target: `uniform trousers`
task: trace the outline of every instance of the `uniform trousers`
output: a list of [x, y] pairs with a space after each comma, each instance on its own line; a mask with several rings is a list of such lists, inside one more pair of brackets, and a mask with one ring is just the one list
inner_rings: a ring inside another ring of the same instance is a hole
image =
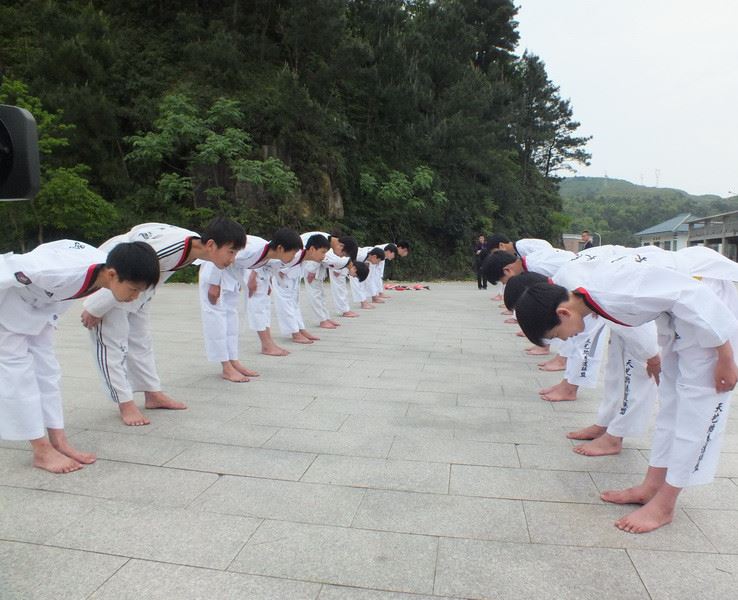
[[565, 373], [565, 380], [571, 384], [586, 388], [596, 388], [600, 366], [606, 344], [608, 329], [603, 318], [585, 318], [585, 328], [582, 332], [571, 338], [560, 347], [559, 353], [567, 358]]
[[150, 302], [147, 302], [133, 313], [119, 307], [115, 307], [108, 311], [99, 325], [89, 331], [96, 363], [103, 386], [110, 399], [117, 403], [132, 401], [134, 392], [161, 390], [161, 382], [157, 373], [150, 329]]
[[658, 391], [655, 379], [650, 377], [646, 370], [646, 365], [642, 358], [635, 357], [629, 350], [627, 343], [615, 330], [611, 330], [604, 380], [604, 395], [599, 407], [595, 424], [606, 427], [609, 434], [618, 437], [630, 437], [644, 434], [652, 414]]
[[300, 277], [301, 269], [294, 269], [295, 273], [275, 273], [272, 277], [272, 287], [277, 318], [277, 320], [280, 330], [283, 335], [291, 335], [296, 333], [305, 328], [303, 319], [299, 304]]
[[60, 368], [53, 349], [53, 327], [48, 323], [37, 335], [21, 334], [9, 331], [0, 325], [0, 438], [8, 440], [32, 440], [44, 437], [47, 428], [60, 429], [64, 428], [60, 382]]
[[238, 307], [240, 291], [221, 289], [218, 302], [213, 306], [207, 297], [207, 290], [200, 289], [201, 313], [203, 329], [203, 334], [207, 359], [212, 362], [223, 362], [233, 360], [238, 360], [239, 352], [239, 314]]
[[[328, 320], [329, 314], [325, 300], [324, 285], [327, 268], [320, 264], [314, 271], [305, 266], [303, 268], [303, 273], [305, 281], [305, 288], [308, 294], [308, 300], [311, 308], [320, 322]], [[315, 276], [313, 280], [309, 281], [308, 276], [314, 272]]]
[[695, 342], [677, 338], [673, 334], [661, 348], [662, 365], [661, 380], [659, 387], [660, 407], [657, 415], [649, 464], [653, 467], [667, 469], [666, 482], [675, 487], [684, 487], [709, 483], [713, 480], [718, 464], [722, 437], [728, 418], [728, 413], [732, 392], [717, 393], [714, 378], [716, 352], [715, 348], [702, 348]]
[[346, 280], [348, 277], [348, 269], [344, 268], [337, 270], [329, 269], [329, 275], [331, 282], [331, 291], [335, 309], [339, 315], [344, 313], [350, 311], [350, 306], [348, 296], [348, 290], [346, 284]]
[[270, 287], [271, 269], [266, 267], [262, 267], [249, 272], [256, 274], [256, 289], [251, 296], [246, 293], [246, 308], [249, 328], [257, 332], [264, 331], [271, 326], [271, 306]]

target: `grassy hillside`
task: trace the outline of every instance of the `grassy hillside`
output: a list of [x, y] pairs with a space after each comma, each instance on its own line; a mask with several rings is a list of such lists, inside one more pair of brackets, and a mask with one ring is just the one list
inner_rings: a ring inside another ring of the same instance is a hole
[[613, 243], [631, 245], [637, 243], [634, 233], [686, 212], [699, 217], [738, 209], [738, 197], [724, 198], [714, 195], [693, 196], [682, 190], [667, 188], [657, 188], [638, 185], [619, 179], [584, 177], [574, 177], [561, 180], [559, 190], [562, 197], [564, 213], [570, 221], [569, 230], [577, 232], [584, 228], [601, 233], [603, 244]]

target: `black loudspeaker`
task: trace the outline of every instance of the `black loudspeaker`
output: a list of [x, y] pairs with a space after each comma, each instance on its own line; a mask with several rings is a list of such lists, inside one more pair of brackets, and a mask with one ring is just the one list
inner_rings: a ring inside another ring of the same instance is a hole
[[40, 162], [38, 148], [38, 137], [35, 119], [27, 110], [14, 106], [0, 105], [0, 201], [9, 200], [28, 200], [34, 197], [40, 187]]

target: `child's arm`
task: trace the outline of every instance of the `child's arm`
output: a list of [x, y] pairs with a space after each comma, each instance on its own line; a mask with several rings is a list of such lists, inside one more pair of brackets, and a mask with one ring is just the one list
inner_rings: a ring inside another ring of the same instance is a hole
[[209, 302], [213, 305], [217, 304], [220, 296], [221, 289], [219, 285], [210, 284], [208, 288], [208, 292], [207, 293]]
[[715, 381], [716, 391], [721, 392], [732, 391], [738, 381], [738, 369], [735, 363], [732, 347], [729, 341], [716, 348], [718, 356], [715, 371]]
[[248, 297], [252, 297], [255, 292], [257, 288], [257, 275], [255, 270], [250, 270], [249, 278], [247, 283]]

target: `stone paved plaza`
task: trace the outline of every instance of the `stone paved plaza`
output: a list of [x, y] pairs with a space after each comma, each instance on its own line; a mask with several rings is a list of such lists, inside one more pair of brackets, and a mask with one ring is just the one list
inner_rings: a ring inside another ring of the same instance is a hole
[[85, 332], [78, 324], [78, 306], [65, 316], [56, 341], [62, 368], [68, 433], [79, 448], [98, 452], [99, 462], [73, 474], [55, 476], [32, 468], [27, 446], [4, 442], [0, 448], [0, 599], [5, 600], [55, 599], [136, 600], [222, 599], [425, 600], [431, 598], [676, 600], [738, 598], [738, 412], [732, 418], [716, 483], [684, 492], [674, 524], [641, 537], [617, 531], [612, 522], [631, 508], [607, 505], [597, 498], [602, 489], [638, 482], [647, 466], [648, 438], [628, 441], [620, 456], [588, 458], [573, 453], [565, 432], [592, 423], [600, 390], [584, 391], [577, 402], [550, 404], [538, 399], [537, 388], [559, 381], [560, 374], [541, 373], [522, 351], [528, 344], [505, 325], [497, 304], [471, 282], [432, 284], [430, 291], [390, 292], [392, 300], [333, 331], [320, 331], [321, 341], [312, 346], [297, 346], [276, 335], [293, 353], [285, 358], [258, 356], [255, 334], [242, 330], [242, 360], [263, 375], [247, 384], [221, 381], [218, 366], [205, 362], [196, 286], [166, 285], [154, 302], [154, 330], [159, 369], [167, 391], [191, 407], [185, 412], [149, 411], [150, 427], [123, 427], [114, 406], [103, 399]]

